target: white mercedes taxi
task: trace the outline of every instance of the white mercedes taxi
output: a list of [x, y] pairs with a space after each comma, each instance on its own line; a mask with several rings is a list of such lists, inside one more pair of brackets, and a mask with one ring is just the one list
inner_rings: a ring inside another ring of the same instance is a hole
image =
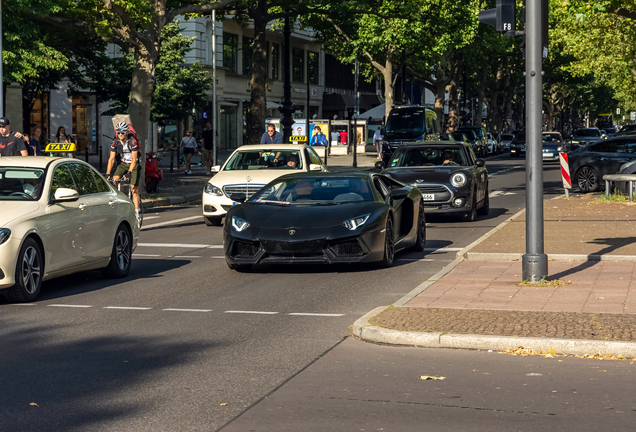
[[125, 277], [130, 270], [132, 254], [139, 240], [139, 230], [134, 205], [125, 194], [117, 191], [90, 165], [77, 159], [46, 157], [0, 157], [0, 292], [11, 302], [31, 302], [39, 295], [43, 281], [57, 277], [85, 270], [100, 269], [104, 275], [111, 277]]
[[277, 144], [260, 145], [247, 145], [240, 147], [233, 152], [224, 165], [212, 167], [212, 172], [216, 174], [209, 180], [204, 189], [202, 201], [204, 221], [207, 226], [219, 226], [228, 209], [235, 204], [229, 197], [234, 193], [244, 193], [248, 198], [268, 183], [280, 176], [299, 171], [327, 171], [326, 167], [314, 149], [307, 145]]

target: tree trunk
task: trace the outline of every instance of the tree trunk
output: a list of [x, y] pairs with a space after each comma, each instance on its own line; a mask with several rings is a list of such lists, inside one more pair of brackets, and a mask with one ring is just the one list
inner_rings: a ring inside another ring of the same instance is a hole
[[250, 82], [251, 93], [250, 102], [250, 107], [247, 119], [247, 124], [248, 144], [258, 144], [265, 128], [266, 114], [266, 102], [267, 64], [266, 36], [267, 16], [267, 0], [258, 0], [258, 6], [259, 14], [254, 15], [254, 37], [252, 49], [253, 54], [252, 69], [252, 76]]
[[382, 71], [383, 78], [385, 86], [384, 96], [385, 100], [385, 119], [388, 120], [389, 114], [394, 102], [394, 88], [393, 73], [393, 69], [392, 56], [390, 51], [386, 58], [385, 66]]
[[449, 112], [446, 127], [446, 132], [454, 132], [459, 125], [459, 119], [458, 112], [459, 108], [458, 89], [458, 75], [459, 67], [454, 67], [452, 72], [450, 81], [448, 85], [449, 99]]

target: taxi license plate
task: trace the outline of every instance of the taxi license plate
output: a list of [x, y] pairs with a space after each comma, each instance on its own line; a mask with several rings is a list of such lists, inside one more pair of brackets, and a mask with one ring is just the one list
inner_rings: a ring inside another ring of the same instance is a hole
[[544, 158], [548, 157], [552, 157], [552, 154], [550, 153], [545, 152], [544, 154], [543, 152], [543, 156]]
[[423, 194], [423, 200], [426, 201], [434, 201], [435, 199], [435, 195], [433, 194]]

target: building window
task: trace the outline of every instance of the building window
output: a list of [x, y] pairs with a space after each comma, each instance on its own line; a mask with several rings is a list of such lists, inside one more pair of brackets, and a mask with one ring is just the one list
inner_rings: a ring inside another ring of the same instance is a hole
[[292, 50], [292, 81], [301, 83], [304, 82], [304, 49], [294, 48]]
[[234, 34], [223, 32], [223, 61], [224, 65], [230, 73], [237, 73], [238, 42], [238, 36]]
[[271, 49], [271, 78], [275, 80], [279, 79], [279, 75], [280, 53], [280, 45], [273, 42]]
[[252, 47], [253, 39], [245, 36], [243, 36], [242, 41], [242, 70], [244, 75], [251, 75], [252, 71], [253, 51]]
[[319, 53], [308, 51], [308, 75], [309, 83], [319, 85]]

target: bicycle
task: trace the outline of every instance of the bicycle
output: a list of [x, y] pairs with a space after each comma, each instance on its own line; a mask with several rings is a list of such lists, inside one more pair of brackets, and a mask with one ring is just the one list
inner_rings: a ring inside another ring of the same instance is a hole
[[[128, 198], [132, 201], [133, 201], [132, 190], [130, 186], [130, 179], [126, 179], [125, 177], [120, 177], [122, 178], [112, 180], [113, 183], [116, 183], [118, 191], [122, 192], [121, 187], [122, 183], [127, 184], [128, 186], [128, 194], [127, 192]], [[137, 218], [139, 226], [139, 228], [141, 228], [143, 223], [143, 206], [141, 202], [140, 203], [139, 211], [139, 215]]]

